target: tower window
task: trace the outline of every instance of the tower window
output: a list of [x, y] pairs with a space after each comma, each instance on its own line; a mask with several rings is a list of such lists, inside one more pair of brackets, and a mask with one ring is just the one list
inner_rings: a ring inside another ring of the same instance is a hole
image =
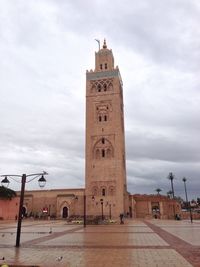
[[101, 92], [101, 85], [99, 84], [97, 88], [98, 88], [98, 92]]
[[101, 122], [101, 116], [99, 116], [99, 122]]
[[104, 85], [103, 88], [104, 86], [104, 91], [107, 91], [107, 85], [105, 83]]
[[102, 144], [105, 144], [105, 138], [102, 138]]
[[107, 63], [105, 63], [105, 69], [107, 69]]
[[102, 157], [105, 157], [105, 150], [103, 148], [102, 153]]
[[100, 69], [102, 69], [102, 64], [100, 64]]
[[106, 191], [104, 187], [102, 190], [102, 196], [105, 196], [106, 195]]
[[104, 121], [107, 121], [107, 115], [104, 115]]

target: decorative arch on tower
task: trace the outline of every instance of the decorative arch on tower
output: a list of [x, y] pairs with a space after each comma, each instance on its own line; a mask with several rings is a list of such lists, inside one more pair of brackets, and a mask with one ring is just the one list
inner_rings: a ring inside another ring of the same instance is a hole
[[100, 93], [109, 91], [113, 91], [113, 80], [111, 79], [101, 79], [103, 80], [99, 80], [91, 81], [91, 93]]
[[97, 196], [99, 193], [98, 187], [97, 186], [93, 186], [92, 189], [92, 194], [93, 196]]
[[101, 196], [106, 196], [107, 194], [107, 190], [106, 186], [101, 186], [100, 190], [101, 194]]
[[95, 144], [93, 150], [93, 157], [98, 160], [103, 159], [110, 159], [114, 157], [114, 149], [111, 143], [107, 138], [103, 137], [101, 137]]
[[110, 185], [108, 189], [108, 193], [110, 196], [114, 196], [115, 194], [115, 190], [116, 192], [115, 187], [116, 186], [111, 185], [111, 187]]
[[97, 121], [100, 122], [107, 122], [109, 119], [109, 109], [105, 106], [107, 105], [102, 106], [104, 105], [97, 107]]

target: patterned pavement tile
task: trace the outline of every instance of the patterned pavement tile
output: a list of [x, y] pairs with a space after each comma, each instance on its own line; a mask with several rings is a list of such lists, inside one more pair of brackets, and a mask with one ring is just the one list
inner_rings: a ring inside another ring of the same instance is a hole
[[[15, 241], [15, 237], [16, 223], [0, 223], [0, 267], [3, 262], [11, 264], [32, 265], [30, 266], [51, 267], [59, 266], [68, 267], [113, 267], [124, 266], [133, 267], [200, 267], [200, 255], [198, 243], [189, 239], [185, 242], [184, 235], [189, 236], [193, 231], [198, 231], [200, 224], [192, 228], [191, 224], [181, 222], [152, 220], [153, 221], [126, 220], [124, 225], [106, 225], [88, 226], [84, 229], [82, 225], [69, 225], [64, 221], [25, 221], [22, 225], [21, 245], [18, 249], [14, 247]], [[176, 231], [180, 228], [183, 230]], [[1, 259], [5, 256], [5, 260]]]

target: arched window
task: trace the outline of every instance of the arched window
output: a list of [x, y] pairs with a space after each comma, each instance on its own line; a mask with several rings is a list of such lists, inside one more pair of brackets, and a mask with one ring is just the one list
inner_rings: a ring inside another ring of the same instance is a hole
[[[113, 92], [113, 79], [100, 79], [102, 80], [92, 81], [90, 82], [91, 88], [91, 93], [101, 92], [104, 91], [104, 92], [112, 90]], [[107, 68], [109, 67], [105, 67], [108, 65], [100, 64], [99, 65], [99, 70], [103, 70]]]
[[104, 188], [102, 188], [102, 196], [105, 196], [106, 194], [106, 189]]
[[102, 64], [100, 64], [100, 69], [102, 69]]
[[100, 110], [97, 114], [98, 123], [99, 122], [107, 122], [109, 117], [108, 118], [109, 115], [107, 111], [106, 109], [106, 111], [102, 111]]
[[105, 63], [105, 69], [107, 69], [107, 63]]
[[[102, 136], [95, 144], [93, 148], [93, 153], [94, 159], [110, 159], [114, 157], [114, 150], [112, 144], [109, 139], [108, 139], [104, 136]], [[103, 132], [103, 127], [102, 130]]]
[[98, 92], [101, 92], [101, 85], [99, 83], [97, 88], [98, 90]]

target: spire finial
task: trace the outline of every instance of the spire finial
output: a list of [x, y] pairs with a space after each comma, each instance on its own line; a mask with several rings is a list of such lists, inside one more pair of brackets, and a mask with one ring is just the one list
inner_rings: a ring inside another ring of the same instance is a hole
[[106, 49], [107, 48], [106, 39], [104, 39], [103, 48]]

